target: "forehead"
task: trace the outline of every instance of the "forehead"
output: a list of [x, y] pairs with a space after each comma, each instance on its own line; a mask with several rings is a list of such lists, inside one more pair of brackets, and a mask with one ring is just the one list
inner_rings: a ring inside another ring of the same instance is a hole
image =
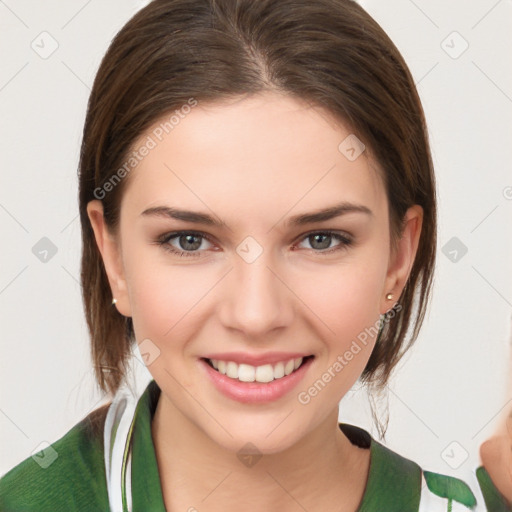
[[205, 210], [205, 206], [217, 211], [237, 209], [239, 215], [262, 215], [269, 210], [275, 220], [276, 213], [288, 211], [296, 204], [303, 210], [344, 201], [372, 204], [382, 202], [384, 191], [375, 167], [366, 150], [356, 159], [347, 158], [346, 146], [355, 144], [349, 127], [332, 117], [324, 110], [288, 96], [275, 93], [265, 94], [218, 103], [198, 104], [170, 121], [171, 115], [165, 116], [138, 138], [135, 149], [145, 144], [152, 147], [132, 171], [123, 202], [140, 211], [155, 205], [172, 203], [179, 206], [193, 206]]

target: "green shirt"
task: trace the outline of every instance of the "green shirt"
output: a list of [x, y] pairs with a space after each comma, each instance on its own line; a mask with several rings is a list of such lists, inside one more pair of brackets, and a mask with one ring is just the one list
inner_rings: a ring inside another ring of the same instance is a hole
[[[0, 512], [109, 511], [109, 503], [104, 454], [104, 429], [106, 416], [110, 403], [91, 413], [49, 447], [26, 459], [12, 469], [0, 479]], [[459, 479], [422, 470], [418, 465], [394, 452], [375, 440], [364, 429], [346, 424], [338, 425], [352, 443], [371, 450], [369, 475], [365, 492], [358, 512], [405, 512], [474, 510], [476, 499], [469, 487]], [[137, 401], [133, 422], [133, 435], [131, 461], [131, 491], [133, 512], [165, 512], [155, 452], [151, 432], [151, 423], [161, 391], [153, 379]], [[491, 512], [511, 512], [504, 499], [494, 487], [485, 469], [481, 467], [476, 472], [486, 504], [480, 503], [478, 510], [487, 510]]]

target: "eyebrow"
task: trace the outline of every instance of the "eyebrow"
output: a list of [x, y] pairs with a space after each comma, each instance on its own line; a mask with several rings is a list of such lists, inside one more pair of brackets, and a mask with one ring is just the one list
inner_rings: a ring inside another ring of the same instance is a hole
[[[300, 226], [313, 223], [317, 223], [333, 219], [342, 215], [350, 213], [362, 213], [373, 217], [373, 213], [367, 206], [345, 202], [311, 212], [295, 215], [288, 218], [285, 222], [285, 226]], [[167, 206], [156, 206], [145, 210], [140, 214], [143, 216], [154, 216], [174, 219], [199, 224], [218, 227], [227, 227], [226, 223], [206, 213], [192, 211], [179, 209]]]
[[285, 223], [285, 225], [300, 226], [311, 223], [315, 223], [330, 220], [339, 216], [351, 213], [363, 213], [370, 216], [373, 216], [373, 212], [366, 206], [345, 202], [343, 202], [338, 204], [312, 212], [296, 215], [289, 218]]

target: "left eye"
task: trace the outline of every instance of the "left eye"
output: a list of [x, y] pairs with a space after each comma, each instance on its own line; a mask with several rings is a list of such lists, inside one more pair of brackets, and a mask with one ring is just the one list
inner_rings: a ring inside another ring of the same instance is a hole
[[[346, 236], [330, 231], [318, 232], [307, 234], [303, 239], [304, 241], [308, 241], [312, 249], [316, 252], [330, 252], [344, 248], [352, 243], [351, 239]], [[333, 247], [330, 247], [332, 240], [336, 240], [340, 243]]]
[[[209, 249], [209, 247], [201, 248], [202, 243], [206, 242], [212, 246], [213, 244], [205, 234], [193, 232], [173, 232], [162, 236], [157, 241], [164, 249], [181, 257], [200, 257], [202, 252]], [[329, 253], [346, 248], [352, 244], [352, 239], [345, 235], [339, 233], [328, 231], [322, 231], [305, 234], [301, 239], [303, 241], [309, 241], [310, 247], [304, 247], [319, 254]], [[335, 240], [339, 242], [333, 247], [330, 245]], [[171, 242], [177, 242], [177, 246]]]

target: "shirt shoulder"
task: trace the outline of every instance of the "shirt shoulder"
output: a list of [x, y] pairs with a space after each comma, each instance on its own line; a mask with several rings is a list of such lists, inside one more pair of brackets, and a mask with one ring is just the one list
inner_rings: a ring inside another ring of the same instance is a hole
[[479, 466], [476, 471], [476, 478], [486, 505], [488, 510], [494, 512], [512, 512], [512, 503], [509, 503], [505, 497], [500, 492], [494, 484], [489, 474], [484, 466]]
[[103, 430], [108, 404], [95, 410], [78, 423], [59, 439], [33, 456], [28, 457], [5, 474], [0, 480], [0, 511], [5, 512], [27, 512], [31, 511], [46, 512], [66, 511], [71, 512], [81, 510], [96, 511], [108, 509], [108, 500], [104, 462], [103, 437]]
[[385, 510], [397, 510], [411, 512], [467, 512], [475, 509], [477, 503], [475, 496], [467, 483], [458, 478], [425, 470], [413, 461], [392, 450], [376, 440], [371, 439], [371, 462], [366, 492], [359, 512], [371, 512]]

